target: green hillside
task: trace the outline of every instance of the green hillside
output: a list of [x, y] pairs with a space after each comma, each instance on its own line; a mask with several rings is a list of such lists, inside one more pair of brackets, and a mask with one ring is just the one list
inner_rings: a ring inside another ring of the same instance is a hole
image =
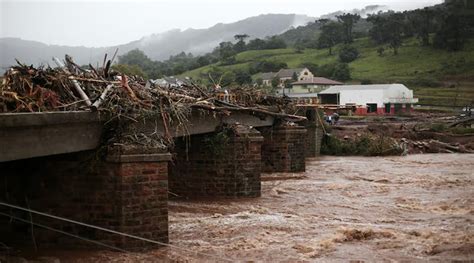
[[[360, 52], [359, 58], [349, 64], [352, 79], [349, 83], [357, 83], [361, 81], [369, 81], [373, 83], [382, 83], [397, 82], [402, 83], [415, 90], [415, 95], [420, 97], [420, 104], [431, 105], [453, 105], [452, 100], [456, 98], [456, 104], [461, 105], [474, 100], [474, 51], [474, 41], [470, 41], [462, 51], [452, 52], [431, 47], [422, 47], [415, 38], [405, 40], [397, 56], [393, 55], [391, 50], [386, 48], [383, 56], [379, 56], [377, 52], [378, 46], [371, 44], [368, 38], [362, 38], [356, 40], [353, 44]], [[329, 56], [327, 49], [305, 49], [299, 53], [294, 49], [255, 50], [242, 52], [236, 55], [236, 63], [232, 65], [222, 66], [217, 63], [183, 73], [182, 76], [188, 76], [194, 79], [207, 79], [207, 73], [212, 67], [216, 67], [224, 71], [247, 70], [252, 63], [261, 61], [284, 62], [291, 68], [298, 67], [303, 63], [313, 63], [320, 66], [338, 61], [338, 49], [342, 46], [336, 46], [334, 54]], [[254, 74], [252, 78], [257, 79], [258, 74]], [[456, 89], [452, 88], [452, 84], [457, 84]], [[317, 77], [319, 72], [313, 72]]]
[[[370, 80], [378, 82], [408, 81], [410, 82], [425, 78], [435, 81], [442, 80], [450, 75], [472, 76], [474, 72], [474, 41], [470, 42], [463, 51], [453, 52], [437, 49], [430, 47], [423, 47], [414, 39], [406, 40], [395, 57], [390, 50], [386, 50], [384, 56], [379, 56], [377, 53], [378, 46], [370, 45], [368, 38], [356, 40], [354, 44], [359, 50], [360, 54], [359, 58], [349, 64], [351, 69], [351, 76], [354, 81], [366, 80]], [[205, 73], [213, 66], [217, 66], [225, 71], [230, 70], [245, 69], [253, 62], [263, 61], [282, 62], [287, 63], [289, 67], [297, 67], [304, 63], [313, 63], [320, 65], [336, 62], [338, 58], [337, 53], [338, 46], [334, 55], [328, 55], [327, 49], [306, 49], [299, 53], [292, 49], [255, 50], [247, 51], [237, 54], [236, 59], [236, 65], [221, 66], [217, 63], [183, 73], [182, 75], [198, 79], [206, 75], [201, 73]]]

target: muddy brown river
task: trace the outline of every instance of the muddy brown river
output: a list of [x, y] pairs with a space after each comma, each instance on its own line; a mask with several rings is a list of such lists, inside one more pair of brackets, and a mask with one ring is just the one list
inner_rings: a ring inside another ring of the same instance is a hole
[[303, 174], [271, 174], [264, 177], [286, 176], [292, 179], [263, 181], [262, 198], [227, 201], [170, 201], [170, 243], [191, 251], [185, 251], [175, 248], [158, 249], [144, 254], [126, 254], [111, 252], [92, 252], [73, 259], [77, 262], [106, 261], [122, 262], [175, 260], [180, 261], [269, 261], [278, 262], [313, 261], [330, 262], [437, 261], [444, 262], [448, 260], [474, 261], [474, 154], [426, 154], [401, 157], [323, 157], [307, 160], [307, 171]]

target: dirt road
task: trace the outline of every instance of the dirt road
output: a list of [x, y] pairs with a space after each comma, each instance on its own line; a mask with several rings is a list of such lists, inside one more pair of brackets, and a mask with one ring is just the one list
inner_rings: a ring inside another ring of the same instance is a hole
[[172, 244], [195, 251], [211, 254], [216, 258], [171, 248], [161, 249], [142, 254], [122, 254], [110, 252], [95, 252], [86, 257], [76, 258], [79, 262], [102, 261], [128, 262], [141, 261], [158, 261], [164, 258], [181, 261], [219, 261], [223, 259], [247, 261], [342, 261], [419, 261], [474, 260], [474, 155], [464, 154], [428, 154], [400, 157], [323, 157], [307, 161], [307, 170], [303, 178], [297, 179], [263, 182], [262, 198], [234, 201], [203, 201], [199, 202], [179, 201], [170, 201], [170, 239]]

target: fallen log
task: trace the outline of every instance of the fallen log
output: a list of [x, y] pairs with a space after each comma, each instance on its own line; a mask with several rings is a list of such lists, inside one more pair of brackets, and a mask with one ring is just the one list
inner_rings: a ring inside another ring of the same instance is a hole
[[209, 110], [214, 111], [229, 111], [246, 112], [251, 113], [253, 114], [258, 113], [271, 116], [285, 119], [289, 119], [293, 121], [300, 121], [307, 120], [307, 118], [302, 116], [286, 114], [282, 113], [277, 113], [259, 109], [253, 108], [239, 107], [241, 108], [229, 107], [220, 107], [212, 106], [201, 104], [193, 104], [195, 105], [191, 105], [191, 107], [200, 108]]
[[118, 81], [111, 81], [95, 79], [88, 78], [84, 78], [73, 76], [69, 76], [68, 79], [72, 80], [76, 80], [80, 81], [96, 83], [113, 84], [119, 84], [122, 82]]
[[470, 122], [474, 122], [474, 117], [469, 117], [471, 118], [466, 118], [459, 121], [457, 121], [449, 125], [449, 127], [454, 127], [458, 125]]

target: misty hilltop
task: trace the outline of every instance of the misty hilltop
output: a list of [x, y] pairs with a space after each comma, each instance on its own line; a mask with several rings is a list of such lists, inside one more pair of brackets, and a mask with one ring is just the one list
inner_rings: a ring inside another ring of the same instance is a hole
[[181, 30], [177, 29], [157, 34], [153, 34], [131, 42], [126, 44], [114, 46], [97, 48], [50, 45], [35, 41], [24, 40], [17, 38], [0, 38], [0, 67], [5, 68], [15, 63], [15, 58], [27, 64], [50, 64], [52, 56], [63, 57], [65, 53], [70, 55], [80, 64], [96, 63], [101, 60], [105, 53], [112, 53], [119, 47], [119, 55], [137, 48], [143, 51], [153, 60], [161, 60], [166, 59], [170, 56], [182, 52], [190, 52], [194, 54], [201, 54], [210, 51], [221, 42], [234, 40], [234, 35], [246, 33], [251, 38], [263, 38], [274, 35], [280, 34], [293, 27], [303, 25], [316, 19], [305, 15], [287, 14], [266, 14], [248, 18], [232, 23], [223, 24], [219, 23], [207, 29], [193, 29]]

